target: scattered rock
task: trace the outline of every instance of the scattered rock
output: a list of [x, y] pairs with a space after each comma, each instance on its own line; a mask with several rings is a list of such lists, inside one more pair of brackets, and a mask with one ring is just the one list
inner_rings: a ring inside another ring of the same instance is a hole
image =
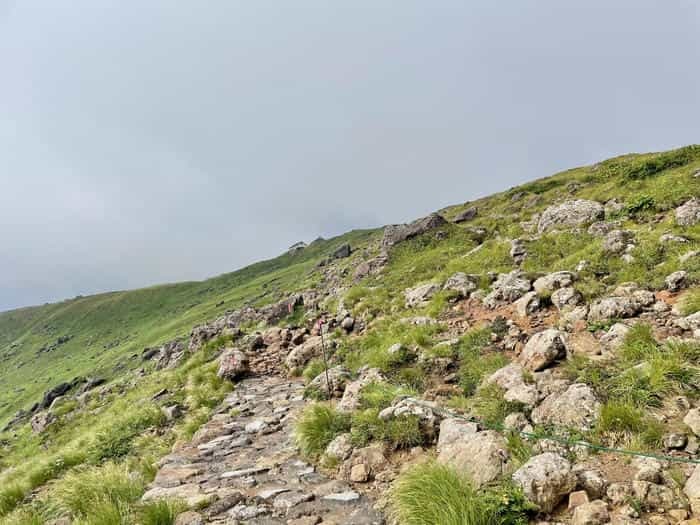
[[496, 431], [486, 431], [474, 433], [469, 433], [470, 427], [462, 427], [465, 429], [459, 437], [455, 437], [449, 444], [443, 444], [438, 457], [438, 461], [454, 468], [458, 471], [467, 475], [476, 487], [489, 483], [502, 477], [507, 471], [510, 457], [505, 439]]
[[343, 433], [334, 438], [325, 450], [325, 455], [327, 456], [341, 461], [349, 458], [353, 450], [353, 446], [351, 441], [351, 437], [349, 433]]
[[533, 457], [513, 474], [513, 482], [522, 489], [525, 496], [540, 508], [543, 513], [550, 513], [562, 499], [576, 487], [576, 477], [572, 471], [569, 461], [558, 455], [551, 453], [545, 453]]
[[610, 516], [605, 502], [601, 500], [598, 500], [583, 504], [575, 508], [572, 520], [572, 525], [602, 525], [610, 522]]
[[566, 271], [558, 271], [536, 279], [533, 284], [534, 289], [540, 297], [550, 297], [554, 291], [563, 288], [572, 286], [576, 276], [572, 272]]
[[426, 217], [419, 219], [408, 224], [398, 225], [390, 225], [385, 227], [382, 242], [382, 250], [386, 253], [394, 246], [399, 243], [427, 232], [445, 225], [448, 223], [440, 214], [434, 213]]
[[411, 289], [407, 289], [404, 293], [406, 301], [406, 308], [412, 308], [419, 307], [427, 305], [428, 301], [440, 290], [440, 286], [434, 283], [427, 283]]
[[527, 369], [531, 371], [537, 371], [542, 370], [556, 361], [566, 356], [566, 346], [564, 342], [564, 333], [555, 329], [547, 329], [532, 336], [525, 346], [519, 357], [519, 362]]
[[495, 308], [501, 302], [511, 303], [521, 297], [531, 289], [531, 283], [524, 273], [518, 270], [505, 274], [500, 274], [492, 286], [492, 291], [488, 294], [484, 300], [484, 304], [491, 308]]
[[519, 239], [515, 239], [511, 241], [510, 257], [511, 257], [517, 265], [521, 265], [527, 255], [527, 250], [523, 240]]
[[485, 380], [487, 383], [496, 384], [504, 390], [504, 400], [511, 402], [518, 402], [530, 408], [534, 407], [538, 400], [538, 391], [536, 385], [527, 383], [523, 376], [523, 367], [517, 363], [512, 363], [495, 372]]
[[468, 275], [462, 272], [457, 272], [447, 279], [443, 287], [444, 290], [457, 291], [460, 297], [468, 297], [469, 293], [477, 289], [478, 285], [478, 276]]
[[634, 233], [629, 230], [618, 230], [620, 229], [611, 231], [606, 235], [602, 245], [603, 251], [612, 254], [620, 254], [626, 251], [631, 244], [633, 244], [634, 238]]
[[476, 207], [469, 207], [457, 215], [454, 220], [455, 223], [460, 223], [469, 221], [474, 219], [478, 215], [478, 211]]
[[534, 290], [526, 293], [519, 299], [514, 302], [515, 311], [520, 318], [525, 318], [533, 314], [540, 309], [540, 299], [538, 295]]
[[685, 287], [687, 280], [689, 274], [685, 271], [681, 270], [672, 273], [665, 278], [666, 289], [672, 292], [676, 292]]
[[330, 393], [331, 397], [342, 397], [347, 384], [351, 378], [351, 374], [349, 370], [342, 366], [336, 366], [320, 373], [308, 385], [308, 390], [313, 390], [324, 396], [328, 396], [329, 390], [329, 381], [330, 383]]
[[700, 437], [700, 408], [696, 408], [689, 411], [684, 418], [683, 421], [690, 429], [695, 435]]
[[695, 468], [691, 476], [686, 482], [684, 489], [684, 493], [688, 498], [693, 512], [700, 514], [700, 465], [695, 467]]
[[345, 243], [340, 246], [332, 253], [331, 258], [336, 259], [346, 258], [350, 256], [352, 252], [350, 244]]
[[683, 226], [691, 226], [699, 222], [700, 222], [700, 198], [694, 197], [682, 205], [675, 209], [676, 224]]
[[593, 201], [580, 199], [567, 201], [561, 204], [548, 207], [540, 216], [538, 224], [538, 232], [543, 233], [549, 230], [571, 228], [603, 219], [604, 215], [604, 208], [600, 203]]
[[30, 423], [33, 432], [38, 434], [44, 432], [48, 426], [52, 424], [56, 420], [56, 416], [52, 413], [47, 411], [43, 411], [37, 413], [31, 418]]
[[231, 348], [232, 349], [225, 349], [219, 360], [219, 367], [217, 375], [222, 378], [233, 380], [240, 378], [249, 372], [250, 366], [250, 361], [248, 355], [240, 350]]
[[366, 386], [372, 383], [378, 383], [385, 382], [386, 379], [379, 369], [363, 367], [359, 372], [359, 378], [347, 384], [344, 391], [343, 396], [336, 408], [340, 411], [345, 412], [350, 412], [354, 410], [359, 406], [361, 390]]
[[592, 428], [599, 414], [601, 406], [592, 389], [587, 384], [578, 383], [570, 385], [562, 394], [555, 393], [550, 395], [538, 406], [533, 411], [531, 416], [533, 423], [546, 425], [548, 424], [588, 431]]

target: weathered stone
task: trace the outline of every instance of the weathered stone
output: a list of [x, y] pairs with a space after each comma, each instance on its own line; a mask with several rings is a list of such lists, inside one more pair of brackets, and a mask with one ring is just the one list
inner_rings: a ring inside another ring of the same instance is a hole
[[601, 406], [592, 389], [586, 384], [578, 383], [570, 385], [562, 394], [555, 393], [549, 396], [538, 406], [532, 412], [532, 421], [537, 424], [550, 424], [587, 431], [592, 428], [599, 414]]
[[519, 362], [527, 369], [531, 371], [537, 371], [542, 370], [556, 361], [566, 356], [566, 346], [564, 342], [564, 335], [561, 331], [554, 329], [547, 329], [532, 336], [525, 346], [519, 357]]
[[534, 290], [526, 293], [519, 299], [513, 302], [517, 315], [523, 318], [527, 317], [534, 313], [540, 309], [540, 299], [538, 295]]
[[575, 509], [572, 520], [572, 525], [602, 525], [610, 522], [610, 516], [605, 501], [597, 500], [579, 506]]
[[610, 254], [621, 254], [634, 242], [634, 232], [627, 230], [616, 229], [609, 232], [604, 238], [602, 246], [603, 251]]
[[685, 287], [687, 280], [689, 274], [685, 271], [681, 270], [672, 273], [665, 278], [665, 283], [667, 290], [672, 292], [676, 292]]
[[174, 525], [204, 525], [205, 522], [203, 517], [198, 513], [194, 511], [186, 511], [186, 512], [179, 514], [175, 520]]
[[460, 438], [442, 447], [438, 457], [439, 462], [452, 467], [469, 477], [474, 485], [478, 487], [498, 479], [507, 472], [510, 457], [505, 439], [496, 431], [485, 431], [472, 434], [467, 432]]
[[586, 491], [576, 491], [569, 494], [568, 506], [568, 510], [571, 511], [582, 505], [589, 503], [589, 499], [588, 495]]
[[33, 432], [38, 434], [44, 432], [48, 426], [52, 424], [56, 420], [56, 416], [52, 413], [48, 411], [45, 411], [36, 413], [31, 419], [30, 424]]
[[347, 384], [351, 378], [351, 374], [349, 370], [342, 366], [336, 366], [320, 373], [309, 383], [308, 388], [313, 390], [325, 397], [329, 396], [329, 385], [330, 387], [330, 397], [342, 397]]
[[700, 465], [697, 465], [692, 474], [686, 482], [684, 489], [684, 493], [688, 498], [693, 512], [700, 514]]
[[406, 289], [404, 293], [406, 301], [405, 302], [407, 308], [412, 308], [425, 306], [432, 297], [440, 290], [440, 286], [435, 283], [426, 283], [410, 289]]
[[484, 304], [492, 308], [496, 307], [500, 303], [511, 303], [520, 298], [531, 289], [531, 285], [530, 281], [523, 272], [516, 270], [506, 274], [500, 274], [492, 286], [492, 291], [488, 294], [484, 300]]
[[504, 398], [508, 401], [521, 403], [530, 408], [534, 407], [538, 400], [538, 393], [536, 385], [527, 383], [523, 376], [524, 369], [519, 363], [512, 363], [498, 370], [486, 379], [487, 383], [496, 384], [504, 390]]
[[313, 336], [308, 338], [305, 342], [296, 347], [291, 350], [285, 359], [285, 363], [289, 369], [292, 369], [304, 366], [311, 358], [321, 354], [322, 348], [322, 338], [319, 336]]
[[567, 308], [575, 307], [583, 302], [583, 298], [582, 294], [572, 287], [565, 287], [554, 291], [551, 296], [551, 301], [557, 309], [561, 311]]
[[460, 297], [468, 297], [470, 292], [478, 288], [478, 277], [476, 276], [468, 275], [462, 272], [457, 272], [447, 279], [443, 287], [443, 289], [457, 292]]
[[226, 349], [219, 360], [218, 377], [234, 380], [240, 378], [249, 372], [250, 362], [248, 355], [244, 352], [237, 349]]
[[700, 408], [696, 408], [689, 411], [684, 418], [683, 421], [690, 429], [696, 436], [700, 436]]
[[545, 453], [533, 457], [513, 474], [513, 482], [522, 489], [525, 496], [539, 507], [542, 512], [547, 513], [551, 512], [561, 500], [576, 487], [576, 478], [568, 461], [562, 457], [552, 453]]
[[694, 197], [675, 209], [676, 224], [683, 226], [691, 226], [699, 222], [700, 222], [700, 198]]
[[554, 291], [563, 288], [572, 286], [576, 276], [572, 272], [566, 271], [558, 271], [546, 275], [535, 280], [533, 284], [534, 290], [542, 297], [550, 297]]
[[604, 207], [599, 203], [592, 200], [575, 200], [567, 201], [561, 204], [548, 207], [540, 216], [538, 224], [538, 232], [541, 233], [556, 229], [564, 229], [578, 226], [600, 220], [604, 217]]
[[350, 474], [350, 480], [354, 482], [363, 483], [369, 481], [370, 472], [369, 467], [363, 463], [354, 465], [351, 469]]
[[579, 486], [585, 490], [591, 499], [600, 499], [605, 495], [607, 487], [607, 483], [604, 477], [600, 471], [596, 470], [580, 469], [582, 470], [576, 470], [576, 474]]
[[434, 213], [426, 217], [416, 220], [409, 224], [395, 225], [390, 225], [385, 227], [382, 242], [382, 250], [387, 253], [394, 245], [427, 232], [445, 225], [448, 223], [440, 214]]
[[344, 433], [339, 435], [330, 442], [325, 451], [326, 456], [339, 460], [345, 460], [352, 454], [353, 448], [350, 433]]
[[358, 379], [347, 384], [344, 391], [342, 399], [337, 405], [337, 409], [343, 412], [349, 412], [354, 410], [358, 407], [360, 400], [360, 395], [362, 388], [372, 383], [378, 383], [386, 381], [386, 379], [378, 368], [364, 368], [360, 370]]
[[477, 216], [478, 212], [477, 207], [469, 207], [457, 215], [454, 220], [455, 223], [460, 223], [469, 221], [473, 219]]
[[475, 423], [455, 418], [445, 418], [440, 425], [439, 436], [437, 444], [437, 452], [441, 453], [449, 446], [456, 442], [465, 441], [478, 432], [478, 425]]

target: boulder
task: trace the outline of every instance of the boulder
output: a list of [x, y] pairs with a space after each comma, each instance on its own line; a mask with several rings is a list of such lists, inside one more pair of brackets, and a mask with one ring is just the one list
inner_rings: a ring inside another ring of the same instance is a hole
[[700, 437], [700, 408], [696, 408], [689, 411], [684, 418], [683, 421], [690, 429], [695, 435]]
[[693, 512], [700, 514], [700, 465], [697, 465], [692, 474], [686, 482], [683, 491], [688, 498]]
[[585, 503], [575, 508], [572, 520], [572, 525], [602, 525], [610, 522], [610, 515], [607, 508], [607, 504], [601, 500], [597, 500], [587, 503]]
[[336, 408], [340, 411], [345, 412], [351, 412], [359, 407], [361, 390], [366, 386], [375, 382], [385, 382], [386, 379], [378, 368], [367, 368], [365, 367], [359, 370], [359, 377], [355, 380], [347, 384], [344, 391], [343, 396]]
[[56, 417], [53, 413], [46, 411], [36, 413], [31, 419], [30, 424], [33, 432], [37, 434], [44, 432], [49, 425], [56, 421]]
[[700, 198], [694, 197], [682, 205], [675, 209], [676, 224], [683, 226], [691, 226], [699, 222], [700, 222]]
[[349, 244], [343, 244], [334, 251], [331, 256], [332, 259], [337, 259], [346, 258], [350, 256], [352, 252], [351, 248]]
[[533, 284], [534, 289], [540, 297], [550, 297], [555, 290], [566, 287], [572, 286], [576, 276], [572, 272], [566, 271], [558, 271], [536, 279]]
[[634, 237], [634, 233], [629, 230], [623, 230], [617, 229], [609, 232], [604, 238], [602, 246], [604, 252], [611, 254], [621, 254], [633, 243]]
[[468, 275], [462, 272], [457, 272], [447, 279], [443, 287], [443, 289], [457, 292], [460, 297], [468, 297], [469, 293], [477, 289], [478, 285], [478, 276]]
[[325, 456], [342, 461], [350, 457], [353, 450], [353, 446], [351, 440], [351, 435], [348, 433], [343, 433], [334, 438], [325, 449]]
[[240, 378], [249, 372], [250, 366], [249, 356], [244, 352], [240, 350], [231, 348], [232, 349], [226, 349], [219, 359], [219, 367], [217, 375], [222, 378], [233, 380]]
[[381, 420], [387, 421], [405, 416], [415, 416], [418, 420], [420, 424], [422, 432], [427, 439], [432, 439], [437, 435], [441, 421], [448, 416], [447, 412], [435, 403], [410, 397], [399, 397], [393, 401], [392, 405], [382, 410], [378, 415]]
[[454, 220], [454, 223], [460, 223], [469, 221], [474, 219], [478, 215], [478, 211], [476, 207], [469, 207], [457, 215]]
[[607, 482], [601, 472], [597, 470], [580, 469], [575, 470], [577, 478], [578, 484], [581, 488], [583, 488], [591, 499], [599, 499], [605, 496], [607, 487]]
[[474, 436], [478, 431], [478, 426], [476, 423], [452, 417], [443, 419], [440, 425], [437, 447], [438, 454], [443, 451], [449, 446], [457, 442], [467, 440]]
[[561, 204], [548, 207], [540, 216], [537, 228], [539, 233], [543, 233], [555, 229], [564, 229], [578, 226], [600, 220], [604, 218], [604, 207], [599, 203], [595, 201], [577, 199], [568, 201]]
[[532, 336], [529, 340], [518, 358], [523, 367], [531, 371], [537, 371], [542, 370], [556, 361], [566, 356], [566, 346], [564, 340], [564, 333], [555, 329], [547, 329]]
[[510, 255], [513, 259], [515, 263], [519, 265], [523, 262], [527, 255], [527, 250], [523, 240], [519, 239], [515, 239], [511, 241], [511, 246]]
[[285, 363], [289, 370], [306, 365], [310, 359], [322, 353], [322, 341], [321, 336], [312, 336], [301, 344], [293, 348], [285, 358]]
[[445, 225], [448, 223], [440, 214], [434, 213], [426, 217], [414, 221], [409, 224], [395, 225], [390, 225], [385, 227], [381, 245], [383, 252], [387, 252], [394, 246], [399, 243], [427, 232]]
[[521, 297], [531, 289], [531, 282], [522, 271], [516, 270], [506, 274], [500, 274], [492, 286], [492, 291], [484, 298], [484, 304], [494, 309], [500, 303], [512, 303]]
[[687, 284], [688, 272], [681, 270], [672, 273], [665, 278], [666, 289], [672, 292], [676, 292], [680, 290]]
[[628, 318], [636, 316], [642, 310], [642, 304], [632, 297], [606, 297], [597, 300], [592, 303], [588, 315], [588, 321], [604, 321], [612, 319]]
[[564, 392], [551, 394], [538, 406], [532, 411], [531, 418], [534, 423], [545, 425], [554, 425], [586, 431], [591, 430], [600, 412], [601, 405], [593, 391], [587, 384], [576, 383], [569, 386]]
[[461, 473], [465, 474], [471, 480], [475, 487], [479, 487], [496, 480], [503, 476], [508, 470], [510, 456], [505, 439], [496, 431], [486, 431], [473, 433], [466, 431], [450, 443], [442, 446], [438, 458], [439, 463], [451, 466]]
[[328, 383], [330, 381], [330, 389], [331, 397], [342, 397], [347, 384], [351, 378], [350, 371], [342, 366], [336, 366], [320, 373], [310, 382], [307, 388], [315, 391], [327, 397], [329, 388]]
[[440, 286], [435, 283], [427, 283], [410, 289], [405, 290], [404, 294], [406, 301], [406, 308], [412, 308], [425, 306], [432, 297], [440, 290]]
[[551, 513], [559, 502], [576, 487], [576, 475], [572, 472], [570, 462], [555, 453], [545, 453], [533, 457], [513, 474], [513, 482], [522, 489], [525, 496], [532, 502], [537, 505], [543, 513]]
[[517, 363], [511, 363], [495, 372], [486, 379], [486, 383], [495, 384], [504, 390], [504, 400], [511, 402], [518, 402], [530, 408], [534, 407], [538, 400], [538, 392], [535, 384], [527, 384], [523, 376], [523, 367]]
[[518, 316], [525, 318], [534, 313], [540, 309], [540, 299], [538, 295], [535, 291], [530, 291], [525, 294], [519, 299], [514, 302], [515, 311]]
[[630, 329], [629, 326], [622, 323], [616, 323], [612, 326], [611, 326], [607, 333], [601, 337], [600, 341], [603, 346], [609, 350], [613, 351], [620, 347]]
[[565, 287], [554, 291], [551, 296], [551, 301], [557, 309], [561, 311], [568, 308], [574, 307], [583, 303], [583, 298], [582, 294], [572, 287]]

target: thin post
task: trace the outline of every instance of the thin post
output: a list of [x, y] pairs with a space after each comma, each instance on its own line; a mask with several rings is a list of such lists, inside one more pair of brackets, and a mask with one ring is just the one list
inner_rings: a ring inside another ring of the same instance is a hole
[[325, 343], [323, 331], [324, 322], [322, 318], [319, 321], [319, 329], [321, 338], [322, 352], [323, 359], [328, 392], [328, 400], [332, 399], [332, 388], [328, 370], [328, 362], [325, 347]]

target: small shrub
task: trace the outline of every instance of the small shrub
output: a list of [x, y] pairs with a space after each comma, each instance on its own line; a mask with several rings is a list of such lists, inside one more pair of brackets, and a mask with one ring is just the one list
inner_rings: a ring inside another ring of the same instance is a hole
[[518, 432], [510, 431], [505, 434], [507, 447], [512, 459], [514, 460], [517, 466], [523, 465], [525, 463], [534, 455], [534, 450], [531, 444]]
[[310, 361], [304, 370], [302, 374], [303, 377], [307, 384], [311, 381], [325, 370], [324, 364], [322, 360], [314, 358]]
[[633, 200], [628, 203], [625, 209], [626, 213], [630, 216], [636, 216], [648, 212], [654, 211], [656, 204], [654, 198], [646, 194], [643, 194], [638, 196]]
[[186, 507], [182, 502], [167, 500], [156, 500], [158, 501], [149, 502], [140, 506], [138, 513], [141, 525], [173, 525], [179, 513], [183, 511]]
[[618, 352], [621, 357], [626, 361], [630, 363], [637, 363], [645, 359], [658, 348], [658, 344], [654, 338], [652, 329], [650, 325], [643, 323], [638, 323], [631, 327], [624, 339], [623, 343]]
[[490, 428], [500, 428], [506, 416], [512, 412], [521, 411], [523, 407], [520, 403], [509, 402], [504, 399], [504, 391], [498, 386], [494, 384], [488, 384], [479, 388], [471, 403], [474, 413], [481, 418], [486, 426]]
[[327, 404], [315, 403], [306, 408], [302, 413], [295, 429], [295, 435], [297, 443], [303, 454], [308, 457], [315, 458], [321, 455], [330, 442], [338, 435], [349, 430], [350, 426], [350, 421], [348, 416], [337, 411]]
[[696, 288], [688, 291], [684, 294], [680, 302], [680, 306], [681, 312], [684, 316], [690, 315], [700, 311], [700, 288]]
[[0, 491], [0, 516], [8, 513], [14, 509], [26, 496], [26, 489], [22, 486], [18, 484], [12, 484], [1, 488]]
[[644, 430], [645, 418], [643, 412], [635, 406], [628, 404], [615, 401], [611, 401], [603, 405], [597, 423], [597, 429], [599, 433], [614, 432], [629, 432], [638, 433]]
[[144, 482], [140, 477], [129, 472], [126, 466], [112, 463], [107, 463], [98, 467], [79, 467], [65, 475], [63, 479], [57, 484], [52, 492], [52, 498], [60, 508], [69, 513], [75, 518], [86, 519], [96, 518], [105, 519], [105, 523], [122, 523], [114, 520], [121, 517], [131, 503], [138, 501], [144, 491]]
[[434, 462], [428, 462], [414, 467], [402, 474], [395, 483], [390, 494], [392, 512], [397, 522], [406, 525], [525, 525], [528, 521], [527, 513], [532, 509], [520, 492], [510, 487], [496, 487], [481, 491], [475, 490], [468, 479], [451, 468]]

